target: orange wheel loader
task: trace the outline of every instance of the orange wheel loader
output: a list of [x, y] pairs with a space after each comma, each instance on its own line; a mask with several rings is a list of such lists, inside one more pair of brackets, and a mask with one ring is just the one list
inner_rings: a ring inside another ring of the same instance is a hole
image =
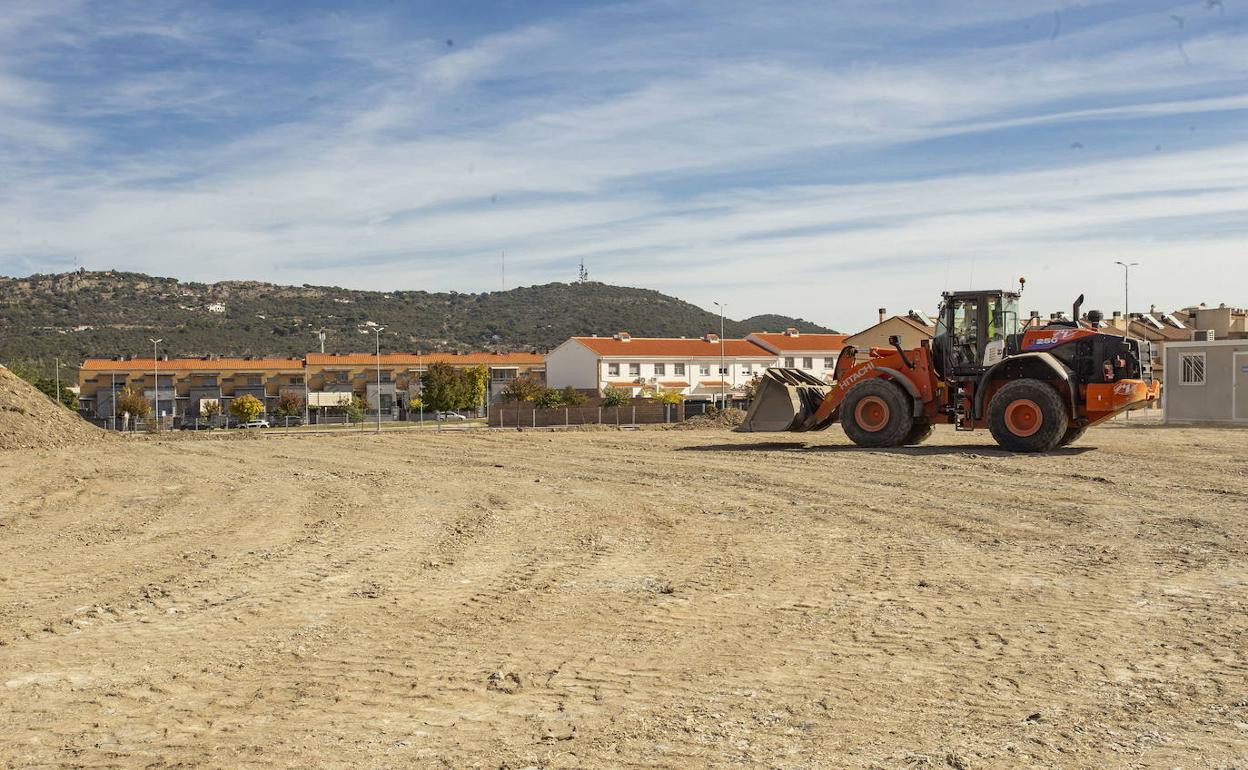
[[1046, 452], [1076, 441], [1088, 427], [1124, 411], [1142, 408], [1158, 400], [1161, 385], [1152, 376], [1152, 348], [1150, 342], [1096, 331], [1103, 314], [1091, 310], [1085, 323], [1079, 321], [1083, 295], [1074, 303], [1072, 320], [1054, 320], [1042, 327], [1021, 328], [1018, 312], [1019, 292], [999, 291], [945, 292], [933, 339], [907, 352], [893, 336], [891, 348], [871, 348], [863, 358], [850, 346], [840, 353], [831, 385], [799, 369], [767, 368], [740, 430], [748, 432], [824, 430], [838, 420], [849, 438], [862, 447], [892, 447], [919, 444], [930, 436], [936, 424], [951, 424], [958, 430], [988, 429], [1001, 448], [1018, 452]]

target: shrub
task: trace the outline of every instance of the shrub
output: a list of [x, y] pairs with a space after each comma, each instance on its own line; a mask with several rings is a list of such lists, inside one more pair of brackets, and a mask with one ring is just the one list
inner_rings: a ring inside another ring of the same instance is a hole
[[151, 402], [147, 401], [141, 392], [129, 387], [125, 387], [117, 394], [116, 409], [119, 414], [129, 413], [132, 417], [144, 418], [150, 414], [152, 406]]
[[685, 400], [683, 395], [677, 391], [672, 391], [658, 391], [651, 396], [653, 403], [660, 405], [679, 405]]
[[630, 399], [628, 392], [618, 388], [608, 385], [602, 389], [602, 407], [618, 407], [626, 405]]
[[545, 388], [534, 400], [535, 406], [542, 408], [553, 408], [561, 406], [564, 403], [561, 391], [551, 388]]
[[284, 392], [280, 396], [273, 414], [279, 417], [296, 417], [303, 415], [305, 402], [303, 397], [293, 392]]
[[364, 404], [358, 396], [344, 397], [338, 402], [338, 407], [350, 422], [357, 423], [363, 421], [364, 408]]
[[571, 386], [567, 386], [562, 391], [561, 395], [563, 404], [567, 406], [583, 406], [587, 401], [585, 394]]

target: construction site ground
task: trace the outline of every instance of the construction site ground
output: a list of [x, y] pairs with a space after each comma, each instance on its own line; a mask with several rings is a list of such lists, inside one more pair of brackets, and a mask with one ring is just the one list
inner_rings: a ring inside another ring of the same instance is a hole
[[998, 452], [987, 433], [938, 432], [924, 447], [874, 452], [851, 447], [838, 428], [821, 434], [743, 435], [724, 430], [420, 433], [269, 436], [252, 440], [108, 438], [84, 446], [0, 452], [0, 767], [457, 768], [663, 767], [872, 768], [1248, 768], [1248, 432], [1133, 421], [1094, 429], [1076, 446], [1040, 457]]

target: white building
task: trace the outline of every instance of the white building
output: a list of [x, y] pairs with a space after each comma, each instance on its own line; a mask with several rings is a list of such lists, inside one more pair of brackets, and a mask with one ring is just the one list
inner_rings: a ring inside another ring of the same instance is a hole
[[772, 366], [802, 370], [818, 378], [831, 382], [838, 358], [848, 335], [817, 333], [802, 333], [791, 327], [781, 333], [759, 332], [749, 334], [746, 339], [772, 353], [776, 357]]
[[600, 391], [608, 385], [638, 395], [644, 390], [677, 391], [690, 400], [718, 401], [722, 393], [730, 399], [735, 395], [740, 396], [746, 383], [777, 361], [774, 353], [747, 339], [726, 339], [721, 342], [717, 335], [709, 334], [701, 338], [633, 338], [624, 331], [611, 337], [572, 337], [550, 352], [546, 358], [547, 384], [553, 388], [573, 387], [578, 389]]

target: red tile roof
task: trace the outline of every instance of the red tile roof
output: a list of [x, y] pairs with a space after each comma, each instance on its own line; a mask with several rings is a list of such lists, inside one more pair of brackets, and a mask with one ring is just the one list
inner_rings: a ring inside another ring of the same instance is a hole
[[793, 336], [784, 333], [756, 332], [748, 336], [777, 350], [784, 352], [798, 352], [802, 351], [819, 352], [838, 352], [844, 347], [844, 343], [848, 335], [838, 334], [810, 333], [803, 333]]
[[622, 388], [632, 388], [641, 387], [641, 384], [633, 381], [623, 380], [625, 381], [609, 381], [606, 383], [608, 386]]
[[[434, 352], [418, 354], [413, 353], [396, 353], [382, 354], [380, 357], [382, 366], [405, 366], [426, 365], [437, 362], [459, 365], [474, 365], [483, 364], [488, 366], [507, 365], [539, 365], [544, 363], [544, 357], [534, 353], [471, 353], [461, 354]], [[309, 353], [306, 358], [309, 366], [359, 366], [376, 365], [378, 356], [371, 353], [328, 354]]]
[[658, 385], [665, 387], [677, 387], [681, 388], [688, 387], [689, 383], [686, 381], [664, 380], [658, 380]]
[[89, 371], [150, 371], [154, 368], [163, 371], [188, 370], [211, 371], [227, 370], [252, 371], [303, 369], [302, 359], [262, 358], [172, 359], [166, 360], [138, 359], [117, 360], [106, 358], [84, 360], [80, 368]]
[[[710, 342], [700, 338], [647, 338], [633, 337], [626, 342], [612, 337], [572, 337], [577, 341], [601, 356], [616, 357], [718, 357], [722, 351], [720, 341]], [[774, 354], [754, 343], [744, 339], [724, 339], [723, 344], [724, 356], [740, 357], [773, 358]]]

